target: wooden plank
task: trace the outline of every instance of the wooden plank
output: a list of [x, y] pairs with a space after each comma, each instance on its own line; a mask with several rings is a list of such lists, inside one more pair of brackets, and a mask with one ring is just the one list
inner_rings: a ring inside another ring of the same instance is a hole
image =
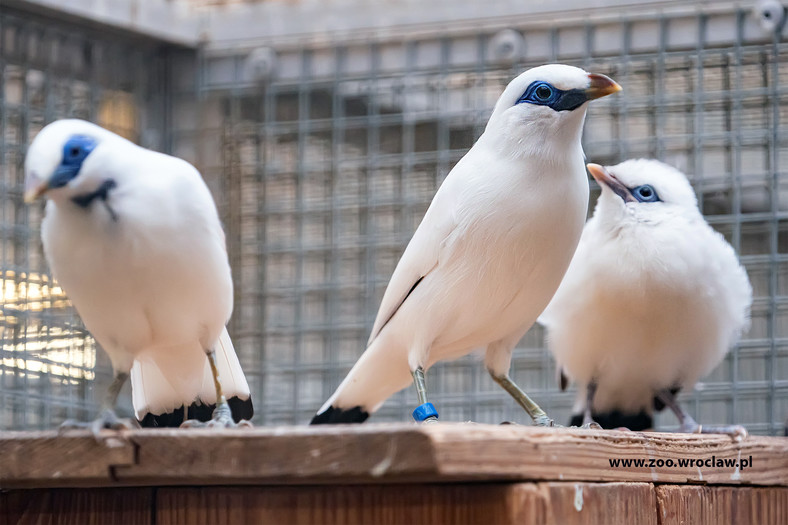
[[344, 486], [175, 488], [159, 490], [157, 497], [157, 525], [176, 525], [186, 523], [197, 525], [229, 525], [243, 523], [278, 524], [376, 524], [380, 525], [432, 523], [437, 524], [453, 524], [512, 523], [506, 501], [510, 488], [504, 485], [377, 485], [355, 486]]
[[342, 486], [170, 488], [160, 489], [157, 495], [156, 524], [163, 525], [189, 523], [195, 525], [217, 525], [249, 523], [292, 525], [297, 524], [375, 524], [379, 525], [424, 524], [581, 525], [603, 523], [636, 523], [646, 525], [657, 525], [655, 497], [652, 484], [525, 483], [493, 484], [382, 485]]
[[736, 487], [680, 486], [664, 485], [656, 488], [659, 521], [660, 525], [686, 524], [701, 525], [715, 525], [726, 523], [769, 525], [785, 525], [788, 521], [788, 487]]
[[18, 490], [0, 493], [0, 525], [78, 525], [125, 524], [146, 525], [152, 523], [153, 495], [154, 489], [142, 488], [94, 488], [83, 489]]
[[246, 483], [263, 484], [280, 484], [333, 482], [376, 481], [389, 477], [401, 479], [436, 479], [437, 468], [430, 438], [414, 425], [400, 426], [393, 432], [344, 425], [339, 427], [316, 429], [312, 427], [288, 427], [250, 430], [234, 429], [224, 431], [196, 430], [184, 432], [180, 429], [136, 432], [131, 438], [139, 448], [137, 464], [116, 468], [118, 480], [138, 484], [174, 484], [205, 485]]
[[54, 431], [45, 432], [0, 432], [0, 488], [59, 486], [68, 487], [77, 485], [96, 486], [112, 484], [114, 466], [129, 465], [135, 462], [136, 447], [131, 441], [112, 438], [99, 443], [88, 431], [70, 431], [61, 435]]
[[[595, 525], [605, 523], [628, 523], [642, 525], [658, 525], [656, 509], [656, 497], [653, 484], [647, 483], [560, 483], [552, 482], [539, 484], [547, 499], [549, 512], [545, 523], [560, 525], [564, 524], [579, 525]], [[529, 509], [521, 507], [521, 511]], [[542, 523], [540, 520], [532, 523]]]
[[[472, 475], [478, 479], [486, 474], [496, 479], [574, 480], [593, 481], [630, 481], [664, 483], [679, 483], [788, 485], [788, 438], [751, 436], [738, 443], [725, 435], [710, 435], [600, 430], [560, 429], [515, 426], [469, 425], [461, 434], [457, 425], [433, 425], [424, 429], [432, 439], [439, 471], [442, 476], [463, 478]], [[610, 467], [610, 459], [644, 460], [644, 467]], [[678, 467], [678, 460], [714, 460], [714, 466]], [[752, 460], [748, 468], [728, 467], [717, 464], [717, 460], [732, 460], [738, 463], [741, 459]], [[659, 464], [668, 460], [674, 463], [673, 468]]]
[[0, 493], [0, 525], [23, 524], [75, 525], [111, 523], [158, 524], [234, 524], [238, 523], [307, 524], [315, 523], [336, 524], [377, 523], [381, 525], [407, 523], [463, 524], [490, 523], [512, 524], [581, 525], [600, 523], [635, 523], [649, 525], [743, 523], [783, 525], [788, 515], [788, 487], [717, 487], [664, 485], [655, 487], [647, 483], [489, 483], [470, 484], [261, 487], [193, 487], [150, 489], [145, 488], [18, 490]]
[[[120, 433], [126, 443], [114, 450], [96, 442], [88, 433], [57, 438], [54, 432], [0, 434], [0, 487], [90, 486], [133, 485], [190, 485], [360, 483], [467, 481], [629, 481], [638, 482], [779, 485], [788, 487], [788, 438], [750, 437], [740, 443], [723, 436], [584, 430], [466, 424], [367, 424], [357, 426], [289, 427], [219, 430], [139, 430]], [[752, 459], [752, 464], [744, 469], [718, 465], [683, 467], [659, 466], [661, 461]], [[609, 459], [638, 459], [646, 462], [643, 467], [611, 468]], [[649, 467], [648, 460], [654, 460], [657, 466]]]

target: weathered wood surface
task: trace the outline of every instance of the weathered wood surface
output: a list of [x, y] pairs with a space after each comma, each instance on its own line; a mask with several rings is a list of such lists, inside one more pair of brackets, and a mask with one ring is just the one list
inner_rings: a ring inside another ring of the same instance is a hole
[[788, 487], [750, 487], [667, 485], [635, 483], [539, 482], [535, 483], [423, 484], [403, 485], [281, 486], [43, 489], [0, 491], [0, 525], [24, 524], [28, 525], [139, 524], [177, 525], [296, 524], [373, 524], [381, 525], [422, 524], [585, 525], [609, 523], [648, 525], [715, 525], [729, 523], [764, 525], [786, 525], [788, 514]]
[[148, 488], [92, 488], [88, 489], [40, 489], [0, 492], [0, 525], [103, 525], [107, 524], [120, 525], [126, 524], [145, 525], [151, 524], [155, 502], [155, 490]]
[[755, 488], [751, 487], [695, 486], [684, 486], [664, 485], [655, 487], [658, 506], [658, 514], [663, 524], [719, 525], [724, 523], [737, 524], [770, 525], [785, 525], [788, 521], [788, 488], [780, 487], [771, 487]]
[[415, 525], [420, 524], [587, 525], [605, 523], [636, 523], [640, 525], [657, 525], [656, 501], [653, 488], [650, 484], [537, 483], [487, 484], [388, 485], [279, 487], [268, 490], [236, 487], [192, 488], [168, 488], [158, 490], [156, 521], [158, 525], [174, 525], [186, 523], [197, 525], [226, 525], [242, 523], [311, 524], [337, 525], [342, 524]]
[[[147, 485], [187, 485], [278, 484], [513, 481], [623, 481], [661, 483], [749, 484], [754, 485], [788, 486], [788, 438], [750, 437], [738, 443], [725, 436], [623, 432], [465, 424], [368, 424], [356, 426], [259, 428], [248, 430], [141, 430], [124, 432], [121, 440], [112, 440], [109, 445], [96, 442], [90, 434], [74, 431], [57, 438], [55, 432], [0, 432], [0, 488]], [[657, 460], [712, 459], [752, 459], [752, 465], [745, 469], [725, 467], [646, 467], [610, 468], [609, 458]]]

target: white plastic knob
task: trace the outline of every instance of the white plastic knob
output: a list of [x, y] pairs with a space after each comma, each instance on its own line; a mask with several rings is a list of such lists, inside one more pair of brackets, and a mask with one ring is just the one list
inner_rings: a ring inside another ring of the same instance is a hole
[[506, 63], [511, 64], [517, 62], [523, 55], [525, 48], [525, 43], [522, 34], [512, 29], [506, 29], [500, 31], [494, 35], [490, 41], [489, 48], [489, 53], [491, 61], [499, 63]]
[[766, 32], [773, 32], [782, 28], [786, 14], [785, 8], [779, 0], [758, 0], [753, 10], [753, 14], [761, 28]]
[[254, 50], [246, 57], [244, 64], [244, 79], [249, 82], [264, 83], [273, 77], [275, 73], [277, 64], [277, 58], [275, 50], [269, 47], [262, 47]]

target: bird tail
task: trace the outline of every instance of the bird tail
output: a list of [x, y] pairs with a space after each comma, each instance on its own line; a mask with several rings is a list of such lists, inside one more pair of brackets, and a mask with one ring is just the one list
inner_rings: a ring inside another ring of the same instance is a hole
[[[215, 407], [216, 395], [210, 366], [203, 351], [190, 346], [188, 351], [178, 351], [158, 352], [154, 355], [144, 356], [136, 360], [131, 371], [132, 397], [136, 416], [143, 427], [177, 427], [186, 419], [209, 420]], [[214, 348], [217, 367], [224, 395], [228, 401], [235, 421], [252, 418], [253, 410], [249, 387], [228, 333], [224, 328]]]
[[412, 380], [411, 372], [408, 366], [406, 350], [391, 344], [384, 334], [380, 334], [370, 345], [359, 359], [334, 393], [313, 418], [310, 424], [362, 423], [384, 403], [390, 396], [408, 386]]

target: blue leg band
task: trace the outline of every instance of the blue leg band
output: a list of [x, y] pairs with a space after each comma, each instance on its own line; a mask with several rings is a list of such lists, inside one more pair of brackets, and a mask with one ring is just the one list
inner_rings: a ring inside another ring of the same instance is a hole
[[428, 402], [421, 405], [414, 410], [412, 414], [415, 421], [422, 422], [431, 417], [438, 418], [438, 413], [433, 404]]

